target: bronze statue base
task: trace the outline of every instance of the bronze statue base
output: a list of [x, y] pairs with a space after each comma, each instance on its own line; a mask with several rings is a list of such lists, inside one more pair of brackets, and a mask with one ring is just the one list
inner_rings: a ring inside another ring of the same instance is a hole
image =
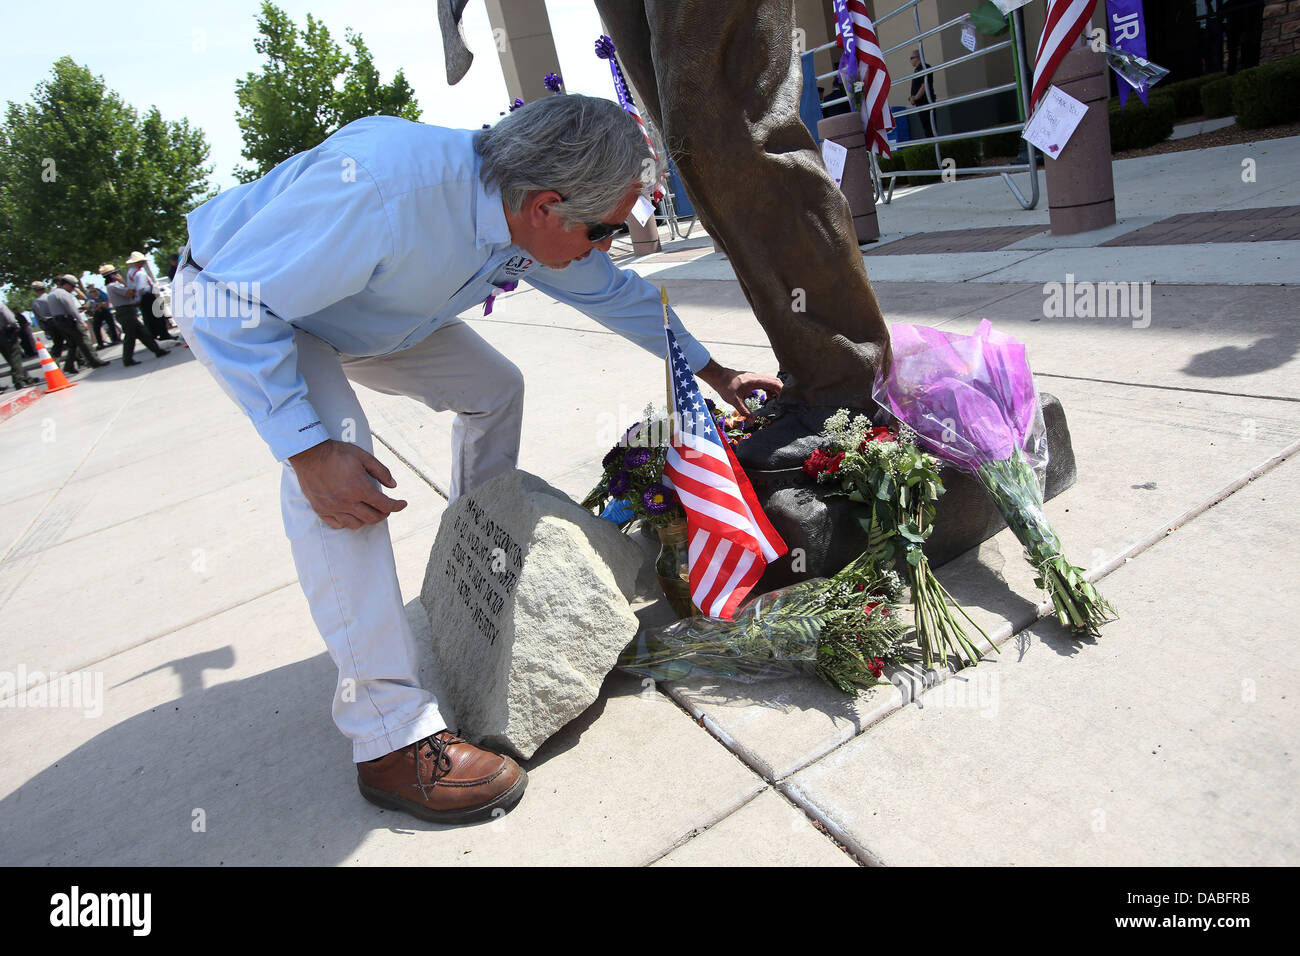
[[[769, 520], [790, 548], [790, 553], [770, 564], [752, 593], [762, 593], [806, 579], [834, 574], [866, 549], [866, 536], [855, 518], [860, 506], [841, 498], [821, 499], [816, 492], [816, 482], [802, 471], [803, 461], [820, 445], [822, 424], [837, 408], [788, 405], [772, 402], [759, 413], [773, 418], [772, 423], [736, 446], [736, 453]], [[924, 548], [934, 568], [944, 564], [1002, 530], [1006, 525], [989, 495], [974, 477], [946, 465], [940, 472], [946, 491], [938, 502], [934, 529]], [[1073, 485], [1078, 473], [1064, 410], [1056, 396], [1041, 392], [1040, 401], [1048, 435], [1049, 455], [1046, 479], [1046, 499], [1051, 499]], [[881, 409], [876, 409], [872, 420], [883, 425], [889, 416]]]

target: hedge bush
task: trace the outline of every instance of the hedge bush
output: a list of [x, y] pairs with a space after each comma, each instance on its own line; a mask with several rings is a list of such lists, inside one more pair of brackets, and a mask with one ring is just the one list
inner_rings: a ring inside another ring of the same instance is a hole
[[1201, 88], [1200, 92], [1202, 111], [1207, 118], [1217, 118], [1233, 115], [1233, 95], [1234, 77], [1226, 76], [1209, 82]]
[[1149, 99], [1149, 107], [1144, 107], [1139, 98], [1130, 98], [1127, 108], [1121, 111], [1118, 106], [1118, 100], [1112, 101], [1109, 111], [1109, 121], [1112, 152], [1144, 148], [1164, 141], [1172, 133], [1175, 110], [1173, 99], [1170, 95], [1153, 92]]
[[[967, 139], [948, 142], [939, 144], [940, 153], [943, 158], [950, 158], [954, 160], [958, 169], [972, 168], [980, 165], [980, 139]], [[933, 153], [931, 153], [931, 165], [927, 168], [933, 168]], [[932, 176], [930, 181], [935, 181]]]
[[[933, 144], [918, 146], [906, 147], [899, 151], [898, 157], [900, 164], [899, 169], [918, 170], [931, 168], [935, 165]], [[907, 178], [907, 185], [921, 185], [936, 180], [932, 177], [919, 176]]]
[[[905, 164], [900, 161], [900, 150], [896, 148], [891, 157], [876, 156], [882, 176], [882, 184], [887, 190], [888, 184], [884, 178], [885, 174], [895, 171], [902, 171], [906, 169]], [[907, 185], [907, 177], [903, 175], [896, 178], [894, 182], [896, 187], [901, 187]]]
[[982, 154], [983, 158], [1017, 156], [1021, 148], [1022, 138], [1020, 132], [1013, 131], [1008, 133], [995, 134], [983, 137], [981, 141]]
[[1235, 75], [1232, 84], [1232, 107], [1238, 126], [1244, 129], [1258, 129], [1300, 119], [1300, 97], [1296, 94], [1300, 86], [1300, 57], [1290, 57], [1283, 60], [1248, 69]]
[[1161, 84], [1158, 88], [1159, 92], [1172, 96], [1174, 104], [1175, 120], [1202, 115], [1203, 110], [1201, 90], [1206, 85], [1226, 77], [1224, 73], [1215, 73], [1192, 78], [1167, 85]]

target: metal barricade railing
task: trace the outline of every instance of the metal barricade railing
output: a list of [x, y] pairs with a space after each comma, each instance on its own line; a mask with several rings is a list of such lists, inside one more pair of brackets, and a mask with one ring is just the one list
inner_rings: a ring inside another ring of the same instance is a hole
[[[1037, 150], [1027, 141], [1023, 141], [1028, 162], [1003, 165], [944, 169], [940, 144], [1023, 130], [1026, 122], [1022, 121], [956, 133], [908, 139], [904, 146], [934, 145], [936, 170], [881, 171], [875, 153], [871, 155], [872, 180], [877, 201], [887, 204], [891, 201], [897, 178], [901, 175], [912, 177], [999, 173], [1023, 209], [1035, 209], [1040, 193], [1037, 171]], [[1025, 53], [1023, 11], [1020, 7], [1011, 13], [1011, 38], [911, 73], [906, 79], [927, 78], [941, 70], [967, 63], [1004, 49], [1012, 50], [1014, 77], [1010, 82], [892, 112], [895, 117], [916, 115], [998, 94], [1015, 91], [1022, 117], [1029, 116], [1029, 83], [1026, 79], [1032, 75]], [[918, 47], [924, 64], [924, 39], [938, 34], [944, 30], [962, 26], [968, 18], [964, 15], [928, 29], [922, 29], [918, 7], [921, 0], [907, 0], [900, 6], [873, 21], [878, 26], [911, 8], [917, 33], [903, 41], [883, 50], [886, 55], [914, 44]], [[1030, 177], [1030, 199], [1026, 199], [1010, 175], [1015, 172], [1028, 172]], [[822, 108], [850, 102], [848, 94], [821, 103]], [[835, 40], [809, 51], [815, 53], [838, 46]], [[819, 80], [836, 76], [836, 70], [815, 76]], [[930, 85], [928, 78], [924, 88], [929, 97]]]

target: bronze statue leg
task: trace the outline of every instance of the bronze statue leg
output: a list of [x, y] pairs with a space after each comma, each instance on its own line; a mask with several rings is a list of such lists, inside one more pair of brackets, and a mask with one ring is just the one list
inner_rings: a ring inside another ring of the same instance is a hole
[[759, 0], [721, 4], [713, 0], [595, 0], [618, 47], [621, 61], [665, 139], [694, 202], [725, 251], [789, 381], [782, 400], [813, 405], [871, 407], [870, 388], [877, 367], [888, 355], [888, 332], [866, 275], [846, 200], [826, 173], [813, 139], [797, 114], [801, 77], [798, 57], [792, 47], [792, 4], [787, 0]]

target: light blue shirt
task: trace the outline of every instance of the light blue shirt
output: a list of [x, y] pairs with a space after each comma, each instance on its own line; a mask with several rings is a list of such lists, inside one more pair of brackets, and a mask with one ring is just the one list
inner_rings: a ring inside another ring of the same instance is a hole
[[[480, 306], [501, 285], [522, 279], [662, 358], [667, 350], [658, 291], [637, 274], [619, 269], [599, 250], [561, 270], [546, 268], [512, 243], [499, 191], [485, 189], [471, 131], [444, 129], [390, 117], [369, 117], [348, 124], [316, 148], [289, 158], [262, 178], [220, 194], [189, 213], [190, 258], [203, 268], [197, 287], [183, 290], [195, 337], [277, 458], [285, 459], [331, 437], [308, 400], [307, 387], [297, 368], [293, 328], [318, 336], [343, 354], [370, 357], [409, 348], [457, 315]], [[674, 331], [694, 372], [709, 362], [709, 351], [688, 334], [670, 311]], [[224, 286], [226, 306], [205, 307], [205, 285]]]

